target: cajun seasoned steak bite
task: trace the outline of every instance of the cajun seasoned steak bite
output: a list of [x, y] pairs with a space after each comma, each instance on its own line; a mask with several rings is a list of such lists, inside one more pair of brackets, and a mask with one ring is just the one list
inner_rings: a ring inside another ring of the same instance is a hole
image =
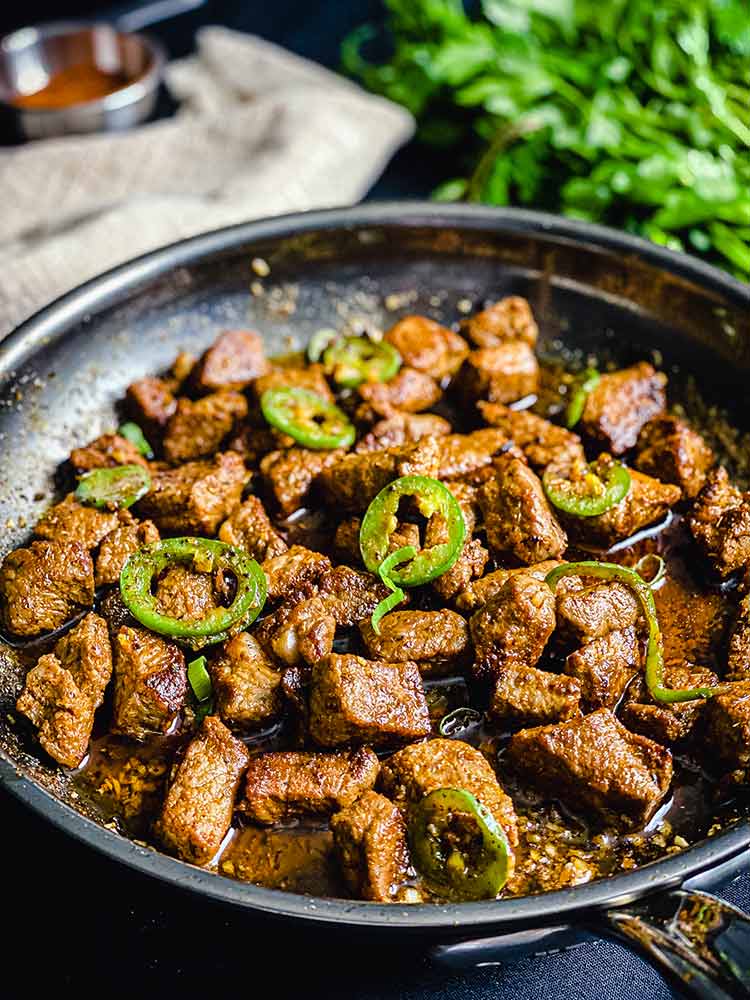
[[357, 800], [334, 815], [330, 821], [336, 850], [343, 873], [349, 888], [356, 897], [377, 902], [390, 902], [397, 897], [398, 889], [409, 873], [409, 854], [405, 821], [399, 809], [386, 797], [376, 792], [369, 790], [362, 793]]
[[361, 621], [359, 628], [369, 656], [389, 662], [403, 662], [411, 660], [417, 663], [423, 674], [441, 673], [461, 663], [466, 657], [470, 649], [469, 629], [463, 617], [447, 608], [437, 611], [393, 611], [380, 620], [380, 635], [376, 634], [369, 620]]
[[117, 584], [126, 561], [136, 551], [144, 545], [160, 541], [160, 533], [151, 520], [140, 522], [131, 519], [131, 522], [120, 525], [105, 535], [100, 543], [95, 563], [95, 583], [97, 587], [109, 584]]
[[312, 490], [317, 479], [326, 469], [341, 462], [345, 454], [344, 450], [318, 451], [297, 447], [270, 452], [260, 461], [260, 472], [265, 485], [275, 500], [282, 514], [288, 515], [307, 505]]
[[89, 549], [94, 549], [105, 536], [120, 525], [132, 523], [132, 517], [127, 510], [117, 511], [100, 510], [94, 507], [80, 504], [73, 493], [66, 495], [64, 500], [48, 509], [34, 528], [34, 536], [57, 542], [79, 542]]
[[[348, 566], [340, 565], [326, 572], [320, 577], [318, 585], [320, 594], [325, 598], [327, 606], [339, 627], [352, 627], [372, 615], [378, 604], [389, 595], [390, 590], [373, 574], [356, 570]], [[408, 597], [402, 602], [408, 603]]]
[[566, 674], [580, 682], [582, 703], [588, 711], [604, 707], [614, 709], [630, 682], [639, 671], [641, 664], [641, 645], [635, 628], [632, 624], [622, 629], [617, 629], [592, 639], [567, 657], [564, 669]]
[[705, 709], [706, 737], [714, 759], [718, 759], [723, 767], [745, 773], [738, 776], [747, 783], [750, 763], [750, 681], [742, 681], [730, 685], [728, 691], [709, 699]]
[[334, 402], [334, 396], [328, 383], [322, 365], [312, 364], [305, 368], [281, 366], [275, 367], [270, 371], [253, 381], [251, 389], [251, 394], [258, 406], [265, 391], [273, 389], [302, 388], [313, 392], [330, 402]]
[[285, 552], [265, 559], [261, 565], [267, 580], [268, 598], [274, 600], [295, 592], [308, 585], [315, 585], [325, 573], [331, 569], [331, 563], [327, 556], [300, 545], [294, 545]]
[[[675, 743], [688, 738], [705, 711], [706, 701], [702, 698], [680, 703], [666, 703], [653, 700], [643, 679], [639, 678], [629, 688], [621, 715], [623, 723], [631, 730], [663, 744]], [[664, 685], [671, 688], [715, 687], [719, 682], [718, 677], [711, 670], [684, 661], [664, 664]]]
[[113, 645], [115, 686], [111, 732], [141, 740], [155, 733], [166, 733], [171, 727], [184, 703], [187, 686], [185, 659], [179, 647], [144, 629], [125, 626], [118, 631]]
[[225, 724], [233, 729], [251, 729], [267, 723], [277, 718], [282, 711], [281, 674], [255, 637], [246, 632], [242, 632], [225, 642], [217, 658], [209, 662], [209, 671], [212, 683], [217, 713]]
[[248, 497], [229, 517], [220, 527], [218, 534], [220, 540], [243, 550], [259, 562], [286, 552], [289, 547], [273, 526], [259, 498], [253, 495]]
[[391, 344], [398, 352], [404, 364], [425, 373], [439, 380], [447, 376], [455, 375], [469, 351], [469, 346], [463, 338], [448, 328], [427, 317], [416, 315], [409, 315], [400, 320], [384, 334], [384, 340]]
[[59, 763], [68, 767], [77, 767], [87, 753], [96, 710], [101, 704], [112, 673], [112, 655], [106, 622], [96, 614], [90, 613], [57, 642], [53, 652], [42, 656], [27, 674], [23, 689], [16, 703], [16, 710], [27, 717], [37, 729], [39, 742], [48, 754]]
[[531, 784], [571, 807], [577, 807], [597, 814], [602, 821], [634, 829], [644, 826], [668, 792], [672, 777], [672, 760], [670, 752], [659, 744], [625, 729], [608, 709], [602, 708], [582, 718], [553, 725], [523, 730], [512, 737], [504, 758]]
[[408, 815], [410, 808], [417, 805], [429, 793], [441, 788], [463, 789], [476, 797], [493, 815], [504, 831], [512, 848], [518, 844], [517, 821], [512, 801], [499, 784], [497, 777], [484, 755], [477, 749], [463, 741], [440, 738], [413, 744], [397, 752], [382, 763], [380, 785], [383, 793], [390, 798]]
[[549, 464], [565, 467], [586, 460], [582, 444], [578, 435], [527, 410], [514, 410], [499, 403], [480, 401], [477, 405], [484, 420], [503, 434], [520, 449], [531, 466], [537, 471], [543, 471]]
[[183, 859], [198, 865], [206, 865], [216, 855], [230, 826], [236, 796], [249, 756], [243, 743], [236, 739], [217, 717], [206, 716], [197, 734], [191, 741], [171, 783], [162, 809], [155, 826], [155, 834], [165, 847]]
[[213, 458], [186, 463], [174, 469], [162, 469], [154, 473], [150, 491], [136, 504], [139, 514], [154, 521], [162, 534], [182, 534], [213, 535], [220, 524], [238, 504], [248, 473], [240, 456], [232, 451], [215, 454]]
[[451, 480], [459, 477], [470, 480], [491, 465], [494, 458], [509, 446], [509, 439], [504, 432], [495, 428], [483, 428], [468, 434], [451, 434], [441, 438], [437, 442], [440, 463], [437, 478], [444, 480]]
[[219, 449], [224, 441], [231, 433], [236, 424], [247, 416], [248, 409], [245, 397], [237, 392], [223, 390], [205, 396], [194, 402], [186, 398], [179, 398], [177, 407], [166, 428], [163, 443], [164, 457], [173, 464], [198, 459], [212, 454]]
[[194, 386], [200, 391], [210, 391], [220, 389], [241, 390], [259, 377], [268, 373], [270, 365], [265, 356], [262, 338], [257, 332], [246, 330], [228, 330], [219, 335], [212, 345], [206, 350], [192, 371], [191, 380]]
[[324, 747], [369, 743], [378, 747], [429, 735], [431, 727], [428, 707], [418, 668], [414, 662], [394, 663], [372, 661], [350, 654], [332, 654], [312, 668], [309, 730], [314, 742]]
[[531, 576], [543, 582], [547, 575], [555, 568], [561, 564], [559, 560], [547, 560], [542, 562], [525, 567], [510, 569], [499, 569], [491, 572], [471, 583], [459, 594], [456, 600], [456, 606], [460, 611], [468, 612], [477, 610], [497, 595], [509, 579], [520, 574]]
[[721, 577], [725, 577], [750, 563], [750, 494], [742, 492], [730, 482], [726, 469], [721, 466], [711, 471], [694, 504], [689, 521], [690, 530], [698, 546], [714, 567]]
[[472, 351], [467, 357], [457, 378], [457, 388], [466, 405], [482, 400], [499, 403], [509, 403], [536, 392], [538, 388], [540, 375], [538, 362], [531, 348], [524, 341], [516, 340]]
[[183, 621], [200, 621], [220, 605], [220, 594], [217, 589], [215, 577], [208, 573], [196, 572], [186, 565], [177, 564], [169, 567], [158, 578], [155, 591], [155, 601], [156, 609], [160, 614]]
[[408, 367], [402, 367], [398, 374], [388, 382], [365, 382], [356, 389], [363, 403], [357, 411], [358, 418], [364, 422], [382, 417], [389, 417], [396, 413], [403, 412], [416, 413], [428, 409], [440, 400], [442, 392], [436, 381], [429, 375]]
[[144, 377], [131, 384], [126, 392], [126, 406], [131, 417], [141, 428], [150, 442], [158, 441], [177, 407], [177, 401], [166, 381], [155, 377]]
[[440, 597], [447, 601], [451, 600], [464, 591], [473, 579], [480, 578], [489, 559], [489, 553], [478, 539], [473, 539], [465, 543], [458, 559], [450, 569], [432, 582], [432, 588]]
[[521, 340], [533, 348], [537, 344], [538, 330], [529, 302], [520, 296], [509, 296], [503, 298], [472, 316], [462, 321], [461, 328], [472, 343], [481, 348], [499, 346], [508, 341]]
[[594, 582], [590, 585], [558, 587], [556, 593], [556, 606], [557, 624], [567, 639], [584, 644], [601, 637], [612, 631], [626, 629], [635, 624], [641, 614], [638, 600], [632, 589], [616, 580]]
[[700, 435], [689, 427], [687, 423], [674, 416], [664, 415], [655, 418], [644, 425], [638, 437], [635, 465], [640, 471], [666, 482], [678, 485], [686, 497], [694, 498], [703, 487], [708, 472], [715, 460], [713, 452]]
[[336, 629], [336, 622], [326, 600], [317, 595], [299, 602], [293, 601], [283, 605], [274, 613], [265, 617], [255, 631], [255, 635], [267, 651], [281, 664], [288, 667], [306, 664], [311, 666], [331, 653]]
[[491, 719], [506, 726], [532, 726], [567, 720], [579, 716], [581, 691], [579, 682], [573, 678], [517, 664], [512, 662], [494, 677], [488, 714]]
[[20, 636], [32, 636], [60, 627], [81, 609], [91, 607], [94, 597], [94, 571], [92, 559], [86, 547], [77, 541], [34, 541], [28, 547], [16, 549], [7, 555], [0, 566], [0, 620], [9, 633]]
[[432, 413], [408, 413], [400, 411], [375, 423], [366, 434], [359, 439], [353, 449], [355, 453], [360, 454], [399, 446], [417, 441], [424, 437], [438, 437], [450, 434], [452, 430], [451, 424], [444, 418]]
[[635, 446], [640, 432], [646, 423], [665, 412], [666, 406], [665, 388], [668, 378], [645, 362], [640, 362], [634, 366], [611, 373], [603, 374], [595, 388], [587, 396], [581, 420], [581, 429], [603, 449], [615, 455], [620, 455]]
[[[741, 680], [750, 679], [750, 591], [741, 598], [729, 638], [726, 680]], [[745, 580], [746, 588], [749, 581]]]
[[250, 758], [240, 810], [253, 822], [268, 825], [287, 821], [299, 816], [316, 816], [329, 817], [338, 810], [353, 803], [361, 793], [373, 788], [380, 770], [380, 763], [374, 752], [365, 746], [348, 752], [334, 753], [310, 752], [273, 752], [254, 755]]
[[226, 446], [227, 450], [237, 451], [242, 457], [248, 468], [257, 469], [262, 458], [271, 452], [293, 447], [295, 442], [292, 437], [270, 427], [259, 427], [244, 423], [239, 429], [237, 433], [229, 438]]
[[102, 435], [84, 447], [74, 449], [70, 456], [70, 462], [73, 468], [79, 473], [84, 473], [97, 468], [106, 468], [129, 464], [137, 464], [148, 468], [148, 463], [134, 444], [118, 434], [111, 433]]

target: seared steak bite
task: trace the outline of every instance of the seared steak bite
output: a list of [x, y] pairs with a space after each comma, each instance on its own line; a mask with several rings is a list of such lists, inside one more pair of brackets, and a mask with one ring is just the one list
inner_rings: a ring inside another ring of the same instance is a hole
[[239, 421], [247, 416], [247, 400], [240, 393], [224, 390], [207, 395], [194, 402], [186, 398], [179, 398], [177, 407], [166, 428], [163, 443], [164, 457], [173, 465], [210, 455], [217, 451]]
[[568, 587], [558, 587], [556, 594], [556, 613], [558, 626], [567, 638], [579, 643], [587, 643], [612, 631], [625, 629], [635, 624], [640, 615], [640, 606], [632, 588], [615, 580], [594, 582], [587, 586], [581, 581], [581, 587], [571, 586], [572, 581], [579, 582], [578, 578], [568, 578]]
[[191, 741], [171, 783], [154, 832], [164, 846], [184, 860], [200, 865], [207, 865], [218, 851], [230, 827], [235, 799], [249, 756], [245, 747], [215, 716], [206, 716], [197, 734]]
[[380, 784], [383, 792], [408, 814], [410, 808], [418, 804], [427, 794], [440, 788], [452, 788], [463, 789], [476, 797], [493, 815], [503, 829], [512, 848], [518, 844], [517, 821], [512, 801], [500, 785], [494, 771], [481, 752], [465, 742], [441, 738], [413, 744], [392, 755], [382, 764]]
[[294, 439], [271, 427], [259, 427], [244, 423], [240, 428], [237, 433], [230, 437], [226, 446], [227, 450], [236, 451], [241, 455], [248, 468], [257, 469], [263, 457], [272, 452], [290, 448], [295, 445]]
[[260, 462], [261, 477], [275, 500], [282, 514], [288, 515], [307, 505], [311, 490], [317, 478], [328, 468], [341, 463], [345, 454], [344, 450], [318, 451], [297, 447], [293, 447], [268, 453]]
[[327, 380], [322, 365], [314, 364], [304, 368], [277, 366], [252, 382], [251, 393], [258, 405], [264, 392], [271, 389], [302, 388], [314, 392], [330, 402], [335, 400]]
[[206, 350], [193, 370], [191, 380], [199, 391], [210, 391], [220, 389], [241, 390], [260, 376], [266, 375], [271, 367], [265, 357], [262, 338], [258, 333], [248, 330], [228, 330], [219, 335], [212, 345]]
[[78, 611], [91, 606], [94, 598], [94, 575], [92, 559], [87, 549], [77, 541], [34, 541], [29, 547], [16, 549], [8, 554], [0, 567], [0, 618], [5, 628], [14, 635], [31, 636], [60, 627]]
[[309, 584], [315, 584], [331, 567], [330, 560], [322, 554], [300, 545], [294, 545], [285, 552], [265, 559], [261, 565], [267, 580], [269, 599], [273, 600], [290, 594]]
[[474, 611], [485, 605], [488, 601], [497, 596], [507, 581], [512, 577], [521, 574], [543, 581], [550, 571], [560, 565], [560, 560], [548, 560], [525, 567], [513, 569], [499, 569], [491, 572], [471, 583], [459, 594], [456, 600], [456, 606], [460, 611], [467, 612]]
[[382, 746], [428, 735], [431, 727], [428, 708], [417, 664], [410, 662], [392, 664], [381, 661], [369, 661], [359, 656], [331, 654], [327, 659], [315, 664], [312, 675], [310, 701], [310, 735], [316, 744], [326, 747], [367, 743]]
[[689, 525], [695, 541], [720, 575], [724, 577], [750, 563], [750, 494], [742, 492], [730, 482], [726, 469], [721, 466], [711, 471], [695, 502], [689, 521]]
[[512, 666], [533, 667], [541, 657], [547, 642], [555, 627], [555, 598], [547, 585], [531, 576], [519, 574], [510, 577], [498, 594], [473, 615], [469, 623], [475, 654], [474, 672], [480, 677], [497, 677]]
[[133, 443], [117, 434], [112, 433], [102, 435], [85, 446], [72, 450], [70, 457], [70, 462], [73, 468], [79, 473], [84, 473], [97, 468], [105, 468], [128, 464], [136, 464], [147, 467], [148, 463]]
[[336, 622], [325, 600], [317, 595], [299, 603], [295, 602], [283, 605], [271, 615], [265, 617], [256, 630], [256, 636], [266, 650], [270, 652], [278, 662], [288, 667], [306, 664], [311, 666], [331, 653], [336, 629]]
[[369, 620], [361, 621], [359, 628], [369, 656], [389, 662], [415, 661], [424, 675], [444, 673], [462, 662], [469, 651], [469, 631], [465, 620], [453, 611], [443, 609], [439, 611], [394, 611], [381, 619], [379, 635], [375, 633]]
[[78, 542], [89, 549], [94, 549], [107, 534], [122, 524], [132, 523], [133, 519], [128, 511], [108, 511], [80, 504], [71, 492], [64, 500], [48, 509], [34, 528], [34, 536], [56, 542]]
[[465, 590], [472, 580], [481, 577], [489, 558], [489, 553], [477, 538], [464, 543], [462, 551], [458, 559], [450, 569], [432, 582], [432, 588], [440, 597], [447, 601], [454, 598]]
[[321, 575], [318, 586], [320, 594], [325, 598], [327, 606], [339, 627], [351, 627], [371, 616], [378, 604], [391, 592], [378, 578], [368, 572], [361, 572], [348, 566], [340, 565]]
[[385, 796], [370, 790], [362, 793], [357, 800], [334, 815], [331, 823], [336, 849], [344, 876], [351, 891], [358, 898], [379, 902], [388, 902], [397, 898], [398, 890], [409, 872], [409, 854], [405, 821], [399, 809]]
[[672, 758], [668, 750], [647, 738], [628, 732], [608, 709], [603, 708], [580, 719], [521, 731], [511, 738], [505, 759], [530, 783], [571, 807], [578, 807], [597, 814], [603, 822], [619, 824], [633, 830], [644, 826], [667, 794], [672, 780]]
[[249, 496], [230, 516], [220, 527], [218, 535], [220, 540], [246, 551], [253, 558], [260, 562], [286, 552], [288, 548], [287, 544], [274, 528], [259, 498], [255, 496]]
[[570, 677], [510, 662], [494, 679], [488, 713], [491, 719], [506, 726], [532, 726], [567, 720], [579, 716], [581, 691], [578, 681]]
[[503, 298], [476, 314], [462, 321], [461, 328], [472, 343], [479, 347], [491, 347], [498, 346], [508, 341], [521, 340], [533, 348], [536, 344], [538, 336], [538, 328], [528, 301], [520, 296], [509, 296]]
[[[363, 566], [359, 541], [359, 537], [362, 520], [360, 517], [349, 517], [340, 523], [336, 530], [333, 544], [334, 554], [341, 560], [353, 565]], [[417, 550], [421, 547], [419, 525], [409, 522], [400, 522], [389, 538], [388, 552], [394, 552], [403, 547], [411, 545]]]
[[678, 485], [685, 497], [694, 498], [703, 487], [708, 472], [715, 460], [713, 452], [700, 435], [681, 420], [673, 416], [663, 415], [646, 423], [638, 436], [635, 465], [640, 471], [666, 482]]
[[452, 429], [450, 424], [445, 418], [429, 413], [409, 413], [400, 411], [378, 421], [370, 429], [355, 445], [354, 452], [360, 454], [392, 448], [417, 441], [424, 437], [438, 437], [450, 434]]
[[536, 392], [539, 384], [539, 366], [532, 349], [524, 341], [514, 340], [495, 346], [472, 351], [467, 357], [457, 378], [457, 388], [464, 401], [468, 404], [483, 400], [500, 403], [509, 403]]
[[502, 431], [495, 428], [483, 428], [468, 434], [451, 434], [438, 439], [439, 460], [438, 479], [445, 480], [461, 478], [470, 480], [479, 474], [480, 481], [482, 470], [486, 471], [496, 456], [506, 449], [509, 443], [507, 435]]
[[373, 421], [373, 415], [380, 417], [391, 417], [394, 413], [405, 412], [415, 413], [428, 409], [440, 400], [442, 391], [434, 379], [423, 372], [403, 366], [395, 377], [386, 382], [365, 382], [356, 389], [363, 403], [356, 413], [362, 422]]
[[240, 730], [257, 727], [273, 720], [280, 714], [282, 705], [281, 692], [281, 674], [255, 638], [244, 631], [225, 642], [218, 657], [209, 664], [209, 672], [211, 677], [217, 713], [229, 728]]
[[729, 638], [726, 679], [731, 680], [741, 680], [750, 679], [750, 591], [740, 601]]
[[488, 543], [492, 553], [497, 556], [510, 555], [529, 565], [562, 556], [567, 546], [567, 538], [550, 507], [538, 477], [524, 462], [512, 453], [506, 453], [494, 461], [495, 476], [484, 484], [479, 491], [478, 497], [484, 520]]
[[154, 733], [166, 733], [171, 727], [183, 705], [187, 686], [185, 659], [179, 647], [144, 629], [124, 626], [116, 635], [113, 648], [115, 681], [113, 713], [111, 732], [141, 740]]
[[138, 511], [144, 517], [152, 519], [162, 533], [212, 535], [221, 523], [238, 504], [248, 475], [241, 457], [232, 451], [214, 455], [212, 459], [189, 462], [176, 468], [160, 470], [153, 475], [151, 489], [138, 503]]
[[567, 657], [565, 664], [565, 673], [579, 682], [581, 686], [581, 699], [586, 709], [590, 711], [603, 707], [614, 709], [629, 683], [638, 672], [641, 665], [641, 647], [634, 625], [619, 629], [592, 639], [578, 650]]
[[138, 522], [132, 519], [131, 523], [122, 524], [105, 535], [100, 543], [95, 563], [95, 583], [97, 587], [107, 584], [117, 584], [126, 560], [136, 551], [144, 545], [160, 541], [159, 529], [149, 520]]
[[747, 783], [750, 763], [750, 681], [741, 681], [731, 685], [727, 692], [709, 699], [705, 707], [706, 738], [714, 760], [718, 759], [724, 768], [742, 772], [738, 776]]
[[94, 721], [95, 712], [101, 703], [112, 672], [112, 657], [106, 621], [91, 612], [55, 644], [54, 652], [42, 656], [26, 676], [23, 690], [16, 703], [16, 710], [27, 717], [37, 729], [39, 742], [50, 756], [65, 767], [77, 767], [87, 752]]
[[485, 421], [501, 432], [510, 441], [521, 450], [532, 468], [540, 472], [553, 463], [557, 466], [565, 467], [585, 460], [582, 443], [578, 435], [543, 418], [527, 410], [514, 410], [499, 403], [480, 401], [477, 406]]
[[[623, 722], [629, 729], [664, 744], [676, 743], [687, 738], [692, 732], [705, 710], [707, 702], [702, 698], [680, 703], [667, 703], [654, 701], [650, 696], [645, 681], [640, 677], [629, 688], [621, 714]], [[667, 687], [676, 688], [715, 687], [719, 682], [718, 677], [711, 670], [686, 662], [665, 663], [664, 682]]]
[[177, 406], [177, 400], [165, 380], [154, 377], [144, 377], [131, 384], [127, 389], [126, 404], [130, 416], [140, 426], [147, 438], [152, 444], [159, 440]]
[[361, 793], [373, 787], [380, 771], [380, 763], [374, 752], [365, 746], [349, 752], [333, 753], [311, 752], [271, 752], [252, 756], [246, 774], [244, 795], [239, 809], [254, 822], [268, 825], [307, 815], [329, 817], [338, 810], [353, 803]]
[[194, 571], [188, 566], [177, 564], [168, 568], [157, 580], [155, 594], [156, 608], [160, 614], [183, 621], [199, 621], [216, 609], [220, 602], [220, 594], [216, 586], [216, 580], [211, 574]]
[[463, 338], [448, 328], [429, 318], [418, 315], [410, 315], [400, 320], [385, 333], [384, 339], [397, 350], [404, 364], [425, 373], [439, 380], [447, 376], [455, 375], [469, 351], [469, 347]]
[[650, 363], [642, 362], [631, 367], [601, 376], [598, 384], [587, 396], [581, 421], [582, 430], [602, 448], [615, 455], [620, 455], [635, 446], [640, 432], [646, 423], [665, 412], [666, 406], [665, 390], [667, 379], [665, 375], [656, 371]]

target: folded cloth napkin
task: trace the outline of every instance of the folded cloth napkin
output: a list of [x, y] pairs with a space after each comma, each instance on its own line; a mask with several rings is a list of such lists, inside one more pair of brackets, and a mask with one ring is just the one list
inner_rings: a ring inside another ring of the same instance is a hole
[[197, 55], [169, 64], [166, 82], [181, 105], [175, 117], [126, 132], [51, 139], [0, 152], [0, 338], [42, 306], [86, 280], [133, 257], [182, 238], [262, 216], [354, 203], [365, 194], [395, 150], [413, 134], [413, 119], [403, 108], [368, 94], [345, 79], [261, 39], [217, 27], [207, 27], [197, 34]]

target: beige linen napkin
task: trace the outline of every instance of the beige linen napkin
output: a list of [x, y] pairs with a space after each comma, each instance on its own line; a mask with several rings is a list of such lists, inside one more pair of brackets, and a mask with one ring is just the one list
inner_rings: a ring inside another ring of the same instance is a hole
[[343, 78], [258, 38], [211, 26], [198, 32], [197, 55], [168, 65], [166, 82], [182, 106], [176, 117], [122, 133], [45, 140], [0, 153], [0, 337], [45, 304], [84, 281], [128, 259], [171, 242], [226, 225], [273, 214], [354, 203], [366, 193], [395, 150], [413, 134], [413, 120], [402, 108], [366, 93]]

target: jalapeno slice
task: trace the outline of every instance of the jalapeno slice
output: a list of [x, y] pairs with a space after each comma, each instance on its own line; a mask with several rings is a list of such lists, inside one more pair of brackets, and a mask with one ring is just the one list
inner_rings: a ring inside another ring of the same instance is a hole
[[333, 343], [323, 354], [323, 362], [326, 371], [338, 385], [347, 388], [354, 388], [365, 382], [387, 382], [396, 375], [401, 365], [401, 358], [397, 350], [387, 341], [376, 341], [364, 336], [360, 337], [345, 337]]
[[144, 435], [142, 430], [139, 425], [134, 422], [126, 422], [119, 427], [117, 433], [135, 446], [141, 455], [148, 459], [153, 459], [154, 455], [153, 450]]
[[551, 466], [545, 470], [542, 481], [545, 493], [551, 504], [566, 513], [580, 517], [593, 517], [604, 513], [623, 500], [631, 488], [631, 477], [626, 467], [619, 462], [601, 459], [596, 462], [569, 470], [562, 473]]
[[[150, 630], [177, 640], [194, 649], [222, 641], [253, 622], [265, 603], [267, 588], [266, 579], [261, 567], [243, 551], [220, 541], [193, 537], [180, 537], [163, 540], [144, 546], [129, 557], [120, 575], [120, 590], [123, 601], [133, 616]], [[158, 612], [152, 589], [154, 578], [170, 565], [185, 565], [199, 572], [229, 571], [236, 579], [236, 594], [230, 606], [212, 609], [204, 618], [196, 621], [178, 619]]]
[[298, 387], [265, 390], [261, 398], [261, 409], [267, 422], [305, 447], [317, 450], [329, 450], [349, 447], [354, 441], [356, 434], [355, 429], [342, 410], [313, 391]]
[[97, 468], [80, 477], [74, 496], [80, 503], [102, 509], [127, 509], [147, 493], [151, 485], [151, 478], [148, 471], [142, 465], [130, 464], [107, 468]]
[[339, 333], [333, 329], [326, 328], [318, 331], [313, 335], [308, 343], [306, 353], [308, 361], [315, 363], [319, 362], [326, 349], [339, 339]]
[[395, 566], [414, 557], [417, 550], [412, 546], [405, 546], [388, 555], [378, 568], [378, 574], [383, 582], [392, 592], [389, 596], [381, 601], [376, 607], [371, 616], [371, 624], [375, 634], [380, 635], [379, 623], [383, 616], [399, 605], [405, 598], [405, 592], [394, 584], [391, 578], [391, 572]]
[[470, 793], [462, 789], [440, 788], [426, 795], [413, 810], [408, 829], [412, 860], [427, 886], [440, 895], [452, 899], [471, 900], [495, 898], [508, 880], [510, 851], [505, 833], [489, 810]]
[[211, 714], [214, 706], [213, 695], [213, 687], [211, 678], [206, 668], [206, 656], [200, 656], [188, 663], [187, 670], [188, 681], [196, 701], [195, 713], [195, 721], [198, 725], [206, 715]]
[[584, 371], [572, 393], [570, 401], [566, 410], [566, 425], [570, 430], [579, 422], [583, 414], [588, 396], [597, 386], [601, 377], [597, 369], [590, 367]]

